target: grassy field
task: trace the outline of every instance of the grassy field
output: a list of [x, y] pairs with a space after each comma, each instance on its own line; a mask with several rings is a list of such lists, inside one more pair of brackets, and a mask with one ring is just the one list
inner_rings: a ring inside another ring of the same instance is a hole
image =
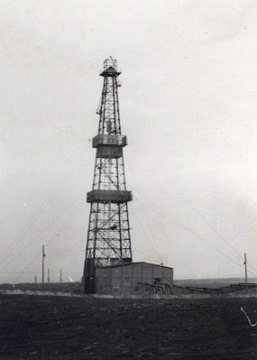
[[107, 299], [97, 298], [9, 295], [0, 295], [0, 359], [63, 359], [189, 359], [206, 359], [210, 360], [227, 359], [257, 360], [257, 327], [251, 327], [241, 308], [242, 306], [253, 323], [257, 320], [257, 298], [241, 298], [169, 299]]

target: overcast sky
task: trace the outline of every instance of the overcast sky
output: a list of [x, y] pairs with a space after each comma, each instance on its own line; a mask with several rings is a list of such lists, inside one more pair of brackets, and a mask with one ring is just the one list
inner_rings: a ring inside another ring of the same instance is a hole
[[58, 281], [59, 268], [63, 268], [63, 281], [80, 280], [83, 271], [89, 211], [89, 206], [86, 202], [86, 192], [91, 191], [95, 153], [90, 141], [97, 134], [98, 118], [96, 111], [100, 98], [103, 79], [98, 76], [104, 60], [111, 55], [117, 59], [122, 71], [119, 91], [122, 131], [127, 136], [129, 144], [124, 150], [128, 189], [133, 191], [134, 200], [129, 206], [134, 261], [147, 261], [174, 267], [175, 278], [206, 278], [244, 276], [243, 257], [246, 252], [250, 263], [249, 276], [257, 276], [257, 172], [256, 168], [257, 156], [256, 126], [257, 110], [257, 2], [244, 0], [205, 1], [137, 0], [0, 0], [0, 159], [1, 163], [0, 180], [0, 282], [34, 281], [35, 276], [41, 277], [41, 246], [46, 245], [46, 268], [50, 269], [51, 281]]

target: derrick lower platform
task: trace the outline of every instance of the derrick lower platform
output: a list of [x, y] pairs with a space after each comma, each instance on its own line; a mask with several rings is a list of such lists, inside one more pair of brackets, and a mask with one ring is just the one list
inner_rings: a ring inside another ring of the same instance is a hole
[[130, 191], [122, 190], [124, 191], [112, 190], [93, 190], [87, 193], [87, 202], [90, 203], [100, 202], [101, 203], [114, 203], [118, 204], [127, 202], [132, 201], [132, 192]]

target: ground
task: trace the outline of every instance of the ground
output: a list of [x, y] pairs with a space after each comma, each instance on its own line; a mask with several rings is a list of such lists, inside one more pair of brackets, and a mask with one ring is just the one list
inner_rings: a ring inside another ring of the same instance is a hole
[[0, 359], [41, 359], [48, 360], [52, 359], [63, 360], [74, 359], [78, 360], [105, 359], [200, 359], [216, 360], [234, 359], [257, 360], [257, 327], [252, 327], [241, 310], [243, 308], [253, 323], [257, 321], [257, 298], [224, 298], [186, 299], [110, 299], [70, 297], [36, 296], [14, 295], [0, 295]]

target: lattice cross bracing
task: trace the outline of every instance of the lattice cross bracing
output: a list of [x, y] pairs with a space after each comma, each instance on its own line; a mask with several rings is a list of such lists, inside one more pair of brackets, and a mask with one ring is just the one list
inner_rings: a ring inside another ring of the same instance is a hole
[[120, 84], [116, 78], [122, 73], [117, 67], [117, 61], [110, 57], [105, 60], [103, 69], [100, 74], [103, 78], [103, 86], [100, 105], [97, 113], [99, 117], [98, 134], [93, 138], [92, 147], [96, 149], [96, 155], [92, 190], [87, 195], [87, 202], [90, 203], [90, 211], [87, 242], [85, 263], [83, 279], [85, 292], [90, 293], [94, 292], [95, 286], [95, 267], [117, 263], [132, 262], [132, 256], [128, 207], [128, 202], [132, 200], [132, 193], [126, 189], [126, 184], [123, 154], [123, 149], [127, 144], [127, 138], [121, 132], [120, 113], [119, 109], [118, 88]]

